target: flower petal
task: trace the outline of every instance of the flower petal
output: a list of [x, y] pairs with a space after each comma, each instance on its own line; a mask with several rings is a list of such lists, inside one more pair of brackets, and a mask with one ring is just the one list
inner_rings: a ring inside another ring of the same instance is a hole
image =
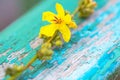
[[77, 28], [77, 26], [75, 22], [71, 21], [69, 24], [69, 27], [72, 28]]
[[56, 10], [58, 14], [59, 17], [63, 18], [65, 14], [64, 8], [63, 8], [61, 4], [57, 3], [56, 4]]
[[77, 26], [75, 22], [71, 20], [73, 19], [72, 18], [70, 14], [67, 14], [64, 18], [65, 23], [68, 24], [69, 27], [72, 28], [77, 28]]
[[43, 21], [47, 21], [52, 23], [55, 17], [56, 16], [58, 16], [53, 13], [49, 11], [46, 12], [44, 12], [42, 18]]
[[69, 24], [71, 21], [71, 16], [72, 15], [69, 14], [65, 15], [64, 20], [66, 24]]
[[57, 29], [56, 25], [55, 24], [52, 24], [44, 26], [40, 29], [39, 37], [41, 37], [43, 35], [48, 36], [46, 37], [50, 37], [53, 36], [55, 32]]
[[62, 25], [61, 27], [60, 25], [59, 31], [60, 31], [65, 42], [69, 42], [70, 38], [71, 38], [71, 34], [70, 30], [66, 25]]

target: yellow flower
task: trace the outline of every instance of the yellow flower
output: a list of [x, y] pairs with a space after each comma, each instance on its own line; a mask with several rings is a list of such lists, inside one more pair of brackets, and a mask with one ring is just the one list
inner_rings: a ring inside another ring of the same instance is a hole
[[40, 38], [43, 34], [44, 35], [48, 37], [52, 37], [56, 31], [59, 31], [62, 35], [62, 36], [66, 43], [67, 42], [69, 41], [71, 37], [71, 33], [69, 28], [76, 28], [77, 26], [75, 22], [71, 20], [73, 19], [72, 18], [70, 14], [65, 14], [65, 10], [63, 8], [61, 4], [57, 3], [56, 2], [56, 7], [57, 15], [49, 11], [43, 13], [42, 19], [43, 21], [47, 21], [51, 23], [51, 24], [44, 26], [40, 29], [39, 37], [40, 35]]

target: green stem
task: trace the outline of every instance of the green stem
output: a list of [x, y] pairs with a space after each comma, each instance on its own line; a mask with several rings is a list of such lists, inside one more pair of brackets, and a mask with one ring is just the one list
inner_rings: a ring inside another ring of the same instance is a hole
[[79, 6], [81, 6], [84, 0], [80, 0], [78, 7], [76, 8], [72, 14], [72, 19], [74, 17], [79, 10]]
[[28, 68], [29, 68], [32, 63], [34, 63], [35, 60], [36, 62], [37, 56], [36, 54], [28, 63], [19, 73], [15, 73], [17, 74], [13, 76], [8, 79], [9, 80], [14, 80], [19, 77], [22, 73], [24, 71]]
[[46, 42], [49, 43], [53, 40], [57, 33], [57, 30], [52, 37]]
[[72, 19], [74, 17], [79, 10], [79, 7], [77, 7], [72, 14]]
[[[24, 71], [30, 67], [32, 63], [34, 63], [37, 59], [38, 58], [37, 53], [28, 63], [21, 71], [22, 72], [20, 72], [15, 75], [10, 77], [8, 80], [14, 80], [19, 77], [22, 73]], [[53, 40], [57, 33], [57, 30], [54, 35], [46, 42], [49, 43]]]
[[[12, 76], [7, 80], [14, 80], [19, 77], [22, 73], [24, 71], [30, 67], [32, 63], [34, 63], [37, 59], [38, 58], [37, 53], [28, 63], [23, 69], [24, 70], [20, 70], [22, 71], [18, 73], [14, 76]], [[81, 5], [84, 0], [80, 0], [80, 4], [79, 5], [75, 10], [72, 15], [72, 19], [74, 17], [79, 10], [79, 6]], [[53, 40], [57, 33], [57, 30], [52, 37], [46, 42], [49, 43]]]
[[35, 55], [29, 62], [25, 67], [23, 70], [23, 71], [30, 67], [30, 65], [36, 61], [37, 57], [37, 55]]

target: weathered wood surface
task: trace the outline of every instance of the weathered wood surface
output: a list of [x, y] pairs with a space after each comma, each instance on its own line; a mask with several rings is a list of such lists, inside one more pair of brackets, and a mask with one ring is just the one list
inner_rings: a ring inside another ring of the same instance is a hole
[[[95, 0], [98, 2], [98, 6], [94, 14], [89, 18], [85, 20], [79, 19], [76, 17], [75, 19], [79, 25], [78, 29], [75, 31], [73, 31], [73, 35], [71, 40], [69, 43], [65, 43], [65, 45], [60, 49], [56, 49], [54, 54], [52, 60], [46, 62], [46, 63], [42, 64], [42, 62], [38, 60], [31, 67], [31, 68], [24, 72], [22, 76], [21, 75], [20, 80], [105, 80], [107, 76], [108, 75], [113, 72], [120, 62], [120, 43], [120, 0]], [[4, 31], [0, 32], [0, 80], [4, 80], [4, 69], [8, 66], [15, 64], [13, 63], [20, 65], [20, 64], [24, 64], [25, 65], [33, 56], [36, 52], [40, 45], [42, 40], [37, 37], [38, 35], [39, 30], [40, 26], [45, 25], [45, 23], [41, 21], [41, 15], [43, 11], [52, 10], [50, 11], [55, 11], [55, 3], [58, 2], [62, 4], [65, 8], [66, 9], [71, 11], [72, 12], [77, 6], [78, 0], [69, 0], [69, 2], [66, 0], [55, 0], [51, 1], [47, 0], [41, 3], [28, 13], [26, 14], [21, 18], [12, 24], [6, 29]]]

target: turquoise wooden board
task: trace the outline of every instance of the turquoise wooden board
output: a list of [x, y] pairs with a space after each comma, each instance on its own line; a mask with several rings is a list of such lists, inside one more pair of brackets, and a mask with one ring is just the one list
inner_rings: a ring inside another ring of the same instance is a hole
[[[72, 32], [72, 36], [73, 35], [70, 42], [69, 43], [65, 43], [63, 47], [60, 49], [55, 49], [55, 51], [52, 60], [50, 60], [44, 63], [41, 63], [43, 62], [38, 60], [33, 64], [32, 64], [31, 68], [27, 70], [23, 73], [19, 79], [20, 80], [106, 80], [106, 77], [114, 71], [120, 64], [120, 26], [119, 28], [120, 22], [120, 0], [96, 0], [96, 1], [98, 5], [96, 9], [95, 8], [95, 13], [92, 15], [87, 19], [79, 19], [76, 15], [75, 20], [79, 26], [77, 30], [73, 31]], [[6, 80], [7, 78], [6, 76], [4, 79], [4, 69], [8, 66], [13, 65], [14, 63], [19, 65], [22, 64], [27, 64], [27, 63], [33, 56], [39, 48], [41, 43], [41, 39], [38, 38], [38, 35], [40, 27], [49, 23], [44, 22], [43, 23], [41, 19], [42, 15], [42, 12], [47, 11], [51, 11], [55, 12], [55, 5], [57, 2], [62, 4], [66, 10], [68, 10], [72, 13], [77, 6], [79, 0], [68, 0], [70, 1], [64, 0], [44, 0], [44, 1], [40, 3], [34, 8], [24, 15], [1, 32], [0, 33], [0, 80]]]

